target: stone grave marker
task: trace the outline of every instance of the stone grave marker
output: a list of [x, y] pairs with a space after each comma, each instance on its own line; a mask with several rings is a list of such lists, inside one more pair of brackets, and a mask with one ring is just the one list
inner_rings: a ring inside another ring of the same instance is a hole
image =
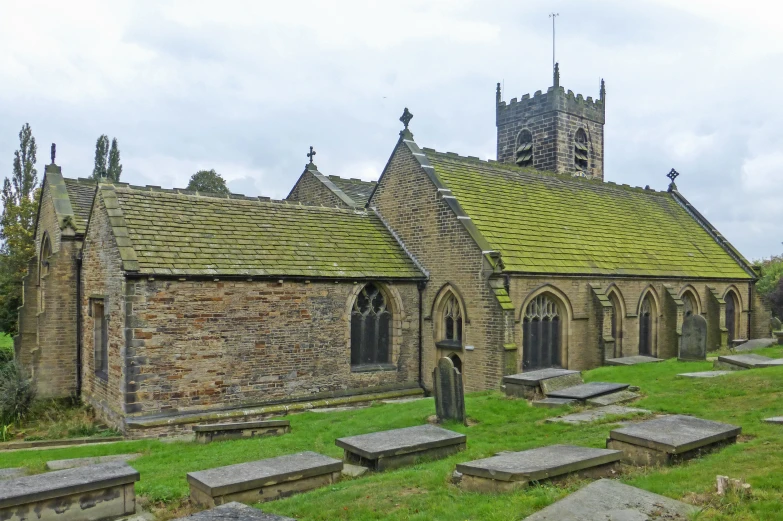
[[735, 442], [741, 431], [741, 427], [682, 415], [672, 415], [658, 418], [612, 430], [607, 441], [607, 448], [623, 450], [625, 462], [640, 466], [657, 466], [678, 463]]
[[259, 420], [247, 422], [236, 422], [219, 424], [197, 425], [193, 427], [196, 441], [203, 444], [219, 441], [258, 437], [281, 435], [290, 432], [290, 422], [286, 419], [269, 419], [267, 420]]
[[748, 351], [761, 348], [771, 347], [777, 345], [777, 340], [774, 338], [765, 338], [761, 339], [755, 339], [749, 340], [735, 347], [735, 351], [739, 352]]
[[774, 359], [767, 357], [750, 353], [751, 354], [743, 354], [719, 356], [717, 361], [713, 364], [715, 369], [724, 370], [737, 370], [756, 369], [783, 365], [783, 359]]
[[374, 470], [379, 471], [396, 468], [414, 463], [421, 458], [437, 459], [445, 457], [464, 449], [466, 445], [466, 436], [434, 425], [421, 425], [413, 427], [390, 430], [336, 439], [335, 444], [344, 449], [344, 458], [346, 462], [367, 467]]
[[727, 375], [732, 373], [732, 371], [722, 370], [724, 371], [706, 371], [686, 373], [676, 375], [680, 377], [695, 378], [713, 378]]
[[573, 374], [582, 374], [578, 371], [555, 368], [554, 367], [511, 375], [507, 375], [503, 377], [503, 384], [506, 395], [528, 399], [533, 399], [540, 398], [542, 394], [541, 387], [541, 382], [547, 379], [560, 377]]
[[770, 332], [772, 333], [783, 330], [783, 323], [780, 319], [776, 317], [772, 317], [770, 321]]
[[764, 422], [772, 424], [776, 424], [783, 425], [783, 417], [777, 417], [765, 418]]
[[665, 521], [689, 521], [699, 508], [664, 496], [659, 495], [609, 479], [601, 479], [590, 484], [526, 518], [525, 521], [649, 521], [654, 520]]
[[294, 519], [287, 517], [261, 512], [261, 510], [236, 502], [230, 502], [212, 509], [206, 510], [174, 521], [295, 521]]
[[548, 397], [538, 400], [532, 401], [531, 406], [539, 408], [556, 408], [564, 406], [578, 405], [579, 403], [577, 400], [568, 398], [562, 398]]
[[546, 423], [556, 423], [577, 424], [588, 423], [604, 419], [609, 416], [636, 415], [650, 415], [651, 411], [644, 409], [620, 406], [616, 405], [609, 405], [593, 409], [590, 409], [564, 416], [551, 418], [546, 419]]
[[707, 346], [707, 322], [705, 318], [698, 314], [691, 314], [684, 319], [682, 327], [682, 335], [680, 341], [680, 347], [678, 357], [681, 360], [706, 360]]
[[591, 382], [548, 393], [548, 397], [572, 399], [582, 401], [623, 390], [629, 387], [629, 384], [625, 384], [598, 382]]
[[626, 390], [620, 391], [588, 399], [586, 404], [599, 407], [625, 403], [638, 399], [641, 395], [638, 393]]
[[660, 362], [664, 360], [659, 358], [643, 355], [632, 355], [634, 356], [629, 356], [617, 358], [605, 359], [605, 365], [620, 366], [636, 365], [640, 364]]
[[462, 476], [460, 484], [464, 489], [479, 492], [505, 492], [525, 487], [530, 482], [550, 479], [571, 474], [577, 474], [583, 477], [604, 477], [611, 474], [618, 468], [622, 455], [622, 451], [584, 447], [569, 445], [553, 445], [517, 452], [503, 452], [492, 457], [458, 464], [455, 468]]
[[462, 376], [459, 370], [455, 368], [451, 359], [447, 357], [442, 357], [438, 362], [437, 366], [433, 371], [433, 392], [435, 400], [437, 418], [439, 422], [451, 420], [460, 422], [466, 425], [466, 419], [463, 384]]
[[581, 373], [578, 372], [542, 380], [540, 383], [540, 387], [542, 392], [545, 396], [549, 396], [550, 393], [579, 385], [583, 384]]
[[54, 460], [46, 462], [46, 468], [49, 470], [63, 470], [71, 468], [81, 467], [91, 465], [116, 461], [122, 461], [126, 462], [131, 461], [143, 455], [139, 453], [132, 453], [130, 454], [123, 454], [103, 456], [58, 460]]

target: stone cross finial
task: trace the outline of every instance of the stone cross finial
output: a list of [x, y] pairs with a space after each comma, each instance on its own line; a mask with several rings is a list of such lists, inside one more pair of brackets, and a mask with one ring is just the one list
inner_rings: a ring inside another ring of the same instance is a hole
[[671, 180], [672, 184], [675, 180], [679, 175], [680, 175], [673, 167], [670, 172], [667, 175], [667, 177]]
[[310, 146], [310, 152], [307, 154], [306, 154], [309, 159], [309, 163], [312, 164], [313, 164], [314, 160], [315, 159], [313, 159], [316, 154], [316, 152], [313, 147], [314, 146]]
[[496, 103], [499, 104], [501, 100], [501, 83], [498, 82], [497, 84], [496, 91]]
[[51, 145], [51, 164], [55, 164], [56, 152], [56, 145], [57, 144], [53, 143]]
[[602, 77], [600, 84], [600, 99], [603, 100], [604, 100], [606, 92], [605, 89], [605, 83], [603, 78]]
[[407, 131], [409, 123], [413, 117], [413, 114], [409, 111], [407, 107], [405, 107], [402, 115], [399, 119], [404, 125], [404, 127]]

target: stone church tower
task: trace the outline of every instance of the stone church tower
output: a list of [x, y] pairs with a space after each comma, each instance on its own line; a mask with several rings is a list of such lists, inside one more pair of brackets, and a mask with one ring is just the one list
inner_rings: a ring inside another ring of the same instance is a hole
[[509, 103], [501, 100], [500, 84], [497, 85], [496, 98], [497, 160], [538, 169], [594, 178], [603, 180], [604, 164], [605, 87], [602, 79], [599, 99], [594, 101], [592, 97], [583, 98], [581, 94], [576, 95], [570, 90], [566, 91], [559, 84], [559, 65], [555, 64], [553, 86], [544, 93], [537, 91], [532, 97], [527, 93], [519, 100], [512, 98]]

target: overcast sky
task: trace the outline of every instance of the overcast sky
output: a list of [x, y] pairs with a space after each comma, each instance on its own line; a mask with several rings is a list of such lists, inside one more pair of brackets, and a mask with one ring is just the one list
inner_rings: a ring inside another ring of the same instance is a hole
[[9, 175], [21, 125], [29, 121], [39, 145], [38, 168], [42, 176], [52, 142], [57, 142], [57, 160], [67, 177], [90, 176], [96, 138], [103, 133], [119, 139], [125, 182], [183, 188], [196, 170], [216, 168], [234, 192], [284, 198], [302, 171], [311, 144], [321, 173], [376, 180], [397, 141], [402, 109], [407, 106], [415, 116], [410, 126], [419, 145], [484, 158], [495, 158], [494, 84], [503, 82], [505, 100], [551, 86], [551, 11], [557, 12], [557, 54], [564, 88], [597, 98], [601, 76], [606, 79], [605, 180], [665, 190], [670, 168], [679, 170], [678, 189], [746, 256], [753, 259], [783, 252], [783, 101], [783, 42], [779, 24], [783, 9], [770, 2], [708, 0], [592, 1], [361, 1], [353, 2], [179, 1], [121, 2], [0, 0], [0, 175]]

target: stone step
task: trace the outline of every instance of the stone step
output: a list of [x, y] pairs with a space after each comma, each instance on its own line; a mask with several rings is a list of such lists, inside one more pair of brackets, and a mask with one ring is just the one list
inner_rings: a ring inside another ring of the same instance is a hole
[[632, 356], [608, 359], [604, 360], [606, 365], [616, 366], [620, 366], [635, 365], [647, 363], [661, 362], [664, 360], [658, 358], [642, 355], [636, 355]]
[[627, 403], [637, 399], [642, 395], [638, 393], [626, 390], [619, 391], [586, 400], [587, 404], [599, 407], [617, 404]]
[[525, 521], [606, 521], [610, 520], [639, 521], [654, 519], [676, 521], [687, 521], [699, 510], [697, 507], [666, 497], [608, 479], [601, 479], [590, 484], [526, 518]]
[[531, 406], [541, 408], [555, 408], [565, 406], [576, 405], [579, 403], [577, 400], [564, 398], [556, 398], [548, 397], [538, 400], [532, 401]]
[[783, 358], [777, 359], [754, 354], [740, 354], [736, 355], [719, 356], [717, 361], [714, 362], [714, 368], [718, 370], [743, 370], [779, 366], [783, 365]]
[[563, 398], [578, 400], [584, 402], [589, 399], [627, 389], [630, 384], [624, 384], [600, 382], [592, 382], [584, 384], [578, 385], [548, 393], [548, 397]]
[[572, 474], [577, 474], [584, 477], [604, 477], [616, 473], [623, 452], [615, 450], [600, 449], [568, 445], [554, 445], [517, 452], [505, 452], [492, 457], [459, 464], [455, 469], [462, 474], [460, 485], [465, 490], [480, 492], [505, 492], [525, 487], [529, 482], [546, 480]]

